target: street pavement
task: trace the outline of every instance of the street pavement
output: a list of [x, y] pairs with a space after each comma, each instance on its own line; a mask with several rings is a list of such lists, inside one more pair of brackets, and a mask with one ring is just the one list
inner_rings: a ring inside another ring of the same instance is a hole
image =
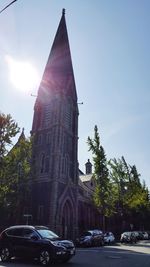
[[[150, 241], [142, 241], [134, 245], [118, 244], [107, 246], [102, 247], [82, 248], [77, 248], [75, 257], [72, 258], [71, 261], [65, 264], [55, 264], [51, 266], [58, 267], [113, 267], [150, 267]], [[39, 267], [38, 263], [18, 260], [12, 260], [11, 262], [7, 263], [2, 263], [0, 260], [0, 267]]]

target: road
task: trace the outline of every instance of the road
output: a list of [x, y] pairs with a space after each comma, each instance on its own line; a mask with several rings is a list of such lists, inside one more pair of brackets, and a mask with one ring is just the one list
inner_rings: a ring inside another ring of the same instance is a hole
[[[135, 245], [126, 245], [118, 244], [111, 246], [107, 246], [95, 248], [77, 248], [76, 255], [69, 263], [65, 264], [56, 264], [51, 266], [57, 267], [61, 267], [59, 266], [66, 267], [117, 267], [150, 267], [150, 240], [149, 242], [145, 241], [146, 242], [140, 242]], [[8, 263], [4, 263], [0, 262], [0, 267], [39, 267], [39, 265], [35, 263], [28, 262], [24, 262], [19, 260], [14, 260]]]

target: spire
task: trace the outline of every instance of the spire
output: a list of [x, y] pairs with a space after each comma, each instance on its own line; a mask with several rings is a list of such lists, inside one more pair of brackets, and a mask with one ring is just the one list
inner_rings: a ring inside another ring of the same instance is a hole
[[18, 144], [21, 140], [25, 140], [24, 128], [22, 128], [22, 131], [18, 139], [18, 143], [17, 141]]
[[22, 131], [19, 137], [17, 142], [12, 149], [20, 146], [21, 141], [25, 141], [26, 138], [24, 132], [24, 128], [22, 128]]
[[65, 9], [63, 7], [62, 11], [62, 15], [65, 15]]
[[57, 30], [51, 50], [45, 69], [39, 91], [42, 92], [42, 90], [48, 94], [57, 90], [63, 91], [65, 93], [70, 95], [71, 94], [76, 100], [76, 93], [74, 77], [72, 63], [70, 49], [67, 30], [65, 16], [65, 9], [63, 9], [61, 19]]

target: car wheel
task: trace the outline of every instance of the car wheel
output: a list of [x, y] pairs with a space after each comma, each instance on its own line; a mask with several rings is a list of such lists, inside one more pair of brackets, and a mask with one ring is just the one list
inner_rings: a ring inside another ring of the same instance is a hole
[[46, 266], [50, 263], [50, 254], [48, 250], [44, 249], [40, 251], [39, 261], [41, 265]]
[[11, 257], [10, 249], [7, 247], [5, 247], [1, 249], [0, 258], [1, 256], [1, 261], [4, 262], [9, 261]]

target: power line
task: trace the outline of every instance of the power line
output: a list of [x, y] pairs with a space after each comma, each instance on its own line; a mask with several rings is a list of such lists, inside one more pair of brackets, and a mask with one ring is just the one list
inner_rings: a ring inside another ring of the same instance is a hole
[[0, 12], [1, 13], [11, 5], [18, 0], [15, 0], [13, 1], [3, 8]]

